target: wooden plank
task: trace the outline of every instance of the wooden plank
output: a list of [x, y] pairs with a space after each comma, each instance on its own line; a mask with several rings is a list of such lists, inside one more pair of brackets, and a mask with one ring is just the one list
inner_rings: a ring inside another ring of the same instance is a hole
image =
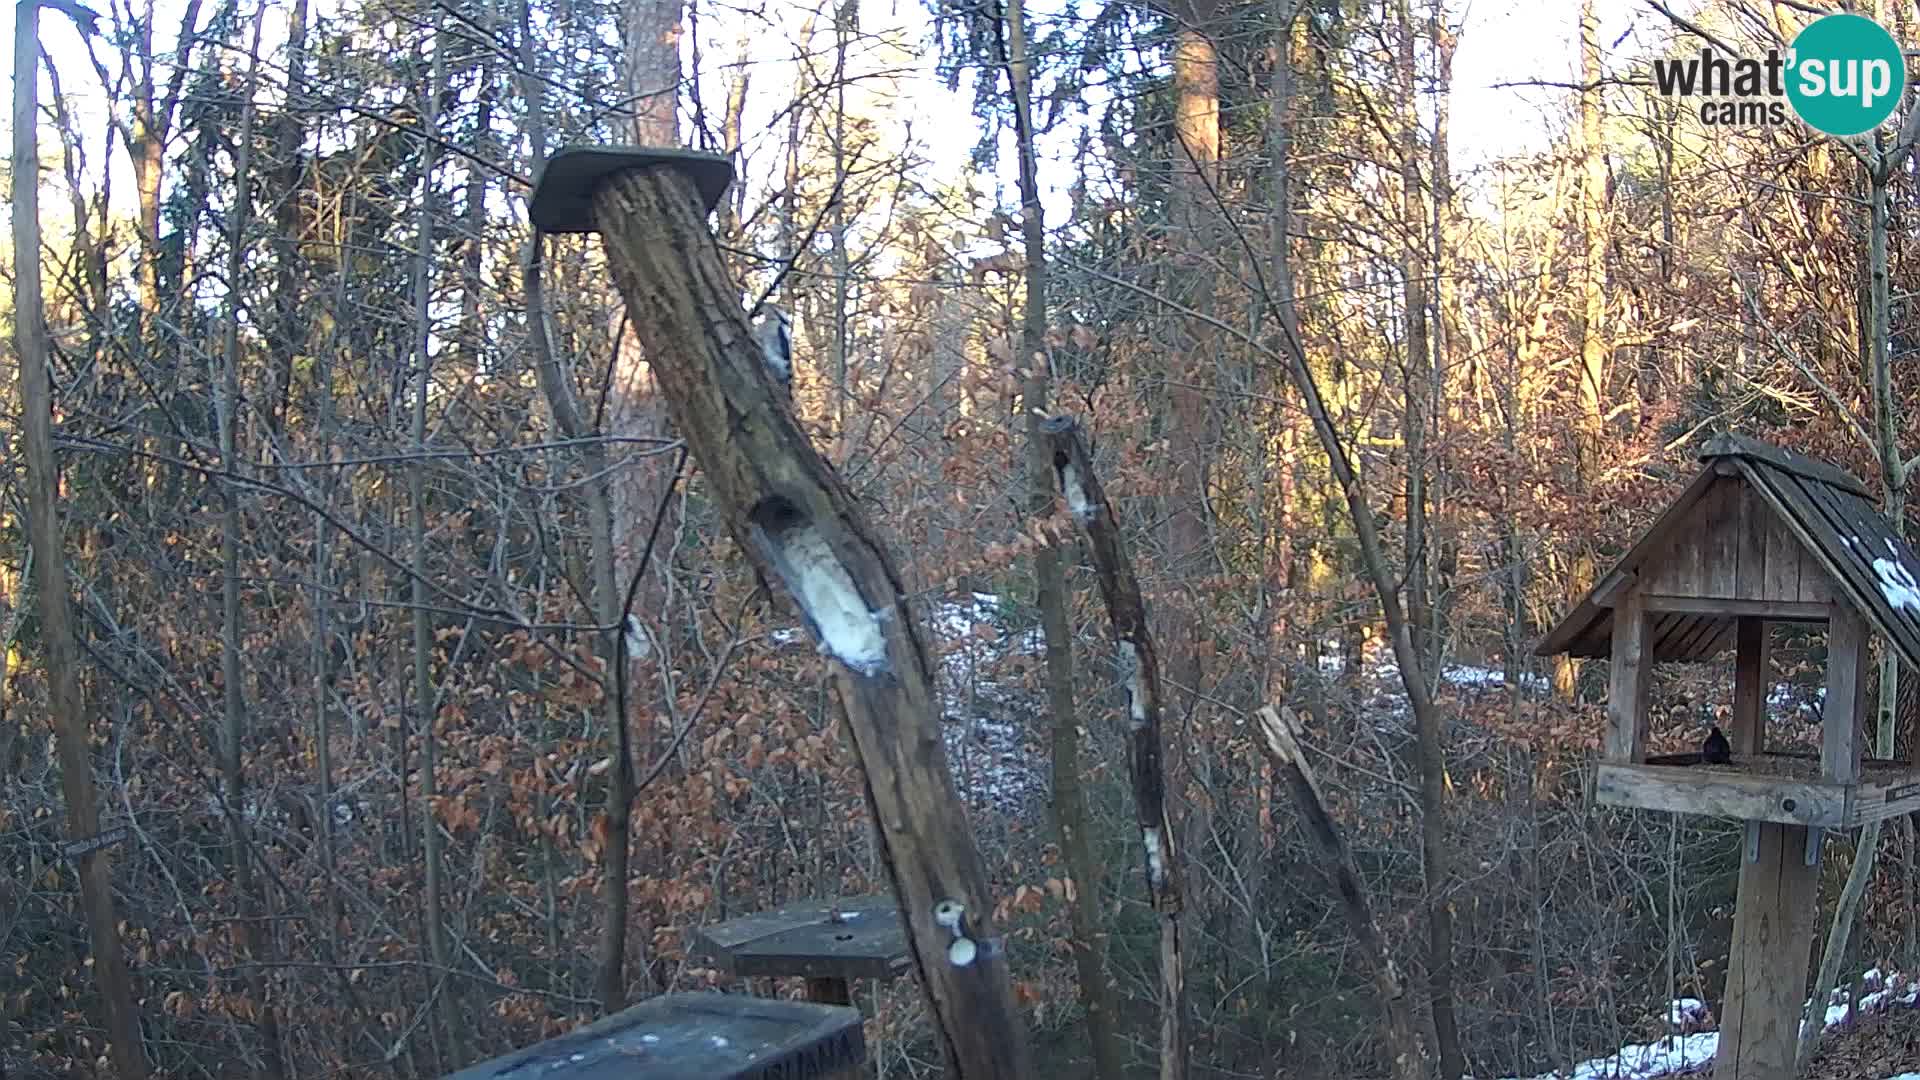
[[[1784, 600], [1797, 600], [1800, 595], [1800, 584], [1803, 544], [1783, 519], [1780, 510], [1769, 501], [1767, 529], [1764, 536], [1765, 562], [1764, 596]], [[1762, 495], [1764, 490], [1756, 486], [1754, 490], [1756, 495]]]
[[1611, 572], [1595, 587], [1592, 597], [1593, 604], [1610, 608], [1615, 604], [1620, 593], [1637, 582], [1638, 574], [1633, 571], [1617, 568]]
[[[1655, 554], [1652, 559], [1658, 566], [1658, 591], [1682, 595], [1700, 595], [1705, 588], [1704, 522], [1718, 486], [1726, 481], [1717, 477], [1715, 483], [1704, 493], [1688, 515], [1665, 555]], [[1656, 591], [1656, 586], [1649, 585], [1648, 591]]]
[[1836, 605], [1828, 630], [1826, 691], [1822, 721], [1822, 769], [1824, 778], [1839, 783], [1854, 783], [1860, 778], [1864, 696], [1863, 681], [1869, 666], [1867, 659], [1868, 630], [1864, 619], [1847, 604]]
[[1759, 826], [1757, 859], [1742, 861], [1719, 1044], [1714, 1070], [1715, 1080], [1787, 1080], [1793, 1075], [1818, 899], [1818, 866], [1806, 866], [1807, 828], [1768, 822]]
[[1724, 768], [1619, 764], [1607, 762], [1596, 767], [1595, 798], [1601, 804], [1734, 819], [1835, 827], [1845, 824], [1848, 808], [1847, 790], [1841, 785], [1741, 773]]
[[1649, 645], [1650, 624], [1637, 590], [1629, 590], [1615, 609], [1611, 652], [1606, 759], [1613, 762], [1638, 762], [1644, 758], [1648, 724], [1647, 713], [1652, 655]]
[[1702, 660], [1710, 658], [1712, 646], [1721, 636], [1729, 621], [1702, 615], [1684, 616], [1689, 620], [1685, 628], [1675, 636], [1671, 652], [1663, 649], [1654, 653], [1656, 660]]
[[1735, 631], [1737, 620], [1731, 619], [1716, 620], [1713, 626], [1714, 632], [1712, 637], [1700, 646], [1702, 659], [1712, 659], [1733, 648], [1736, 644]]
[[1920, 580], [1920, 567], [1910, 546], [1894, 532], [1891, 525], [1871, 502], [1849, 494], [1827, 490], [1821, 494], [1848, 531], [1847, 572], [1857, 577], [1858, 590], [1867, 602], [1863, 608], [1890, 641], [1898, 642], [1904, 639], [1920, 643], [1920, 610], [1906, 603], [1897, 604], [1888, 599], [1888, 578], [1881, 569], [1882, 560], [1905, 572], [1909, 578]]
[[1908, 769], [1901, 775], [1870, 784], [1860, 784], [1852, 804], [1849, 824], [1861, 824], [1893, 818], [1920, 810], [1920, 770]]
[[867, 895], [832, 901], [815, 901], [752, 914], [701, 927], [693, 932], [695, 942], [715, 959], [723, 959], [722, 954], [761, 939], [799, 927], [827, 922], [836, 914], [893, 912], [897, 917], [897, 907], [890, 896]]
[[1874, 559], [1887, 558], [1908, 570], [1909, 574], [1920, 575], [1920, 563], [1915, 563], [1911, 547], [1894, 535], [1885, 519], [1866, 500], [1814, 484], [1802, 485], [1802, 496], [1823, 519], [1810, 530], [1823, 539], [1816, 554], [1839, 590], [1863, 612], [1910, 664], [1920, 660], [1920, 618], [1912, 608], [1890, 604], [1882, 575], [1874, 568]]
[[1810, 528], [1818, 542], [1815, 558], [1832, 579], [1845, 582], [1865, 600], [1877, 591], [1877, 581], [1870, 571], [1879, 531], [1871, 507], [1862, 507], [1857, 499], [1815, 483], [1796, 481], [1805, 502], [1820, 515]]
[[1739, 542], [1738, 500], [1746, 484], [1743, 479], [1722, 476], [1703, 499], [1695, 542], [1701, 551], [1700, 587], [1693, 595], [1731, 599], [1739, 596], [1737, 585]]
[[1735, 755], [1753, 755], [1762, 752], [1765, 746], [1766, 700], [1771, 681], [1770, 652], [1771, 636], [1769, 623], [1758, 617], [1740, 617], [1737, 623], [1735, 682], [1731, 719], [1732, 729], [1727, 734]]
[[863, 1064], [866, 1054], [861, 1013], [853, 1008], [727, 994], [682, 993], [662, 995], [564, 1035], [456, 1072], [445, 1080], [598, 1080], [615, 1076], [699, 1077], [703, 1080], [774, 1080], [787, 1077], [828, 1075]]
[[1684, 646], [1684, 639], [1697, 628], [1697, 616], [1684, 613], [1668, 613], [1656, 615], [1650, 613], [1648, 635], [1650, 655], [1658, 659], [1670, 660], [1679, 657]]
[[1766, 592], [1766, 530], [1772, 526], [1773, 511], [1764, 504], [1743, 475], [1738, 482], [1737, 501], [1737, 575], [1734, 595], [1745, 600], [1785, 599]]
[[1796, 600], [1726, 599], [1661, 595], [1645, 595], [1642, 602], [1647, 611], [1662, 613], [1686, 613], [1728, 617], [1760, 617], [1775, 621], [1824, 622], [1830, 617], [1832, 605], [1827, 603], [1809, 603]]
[[[1617, 564], [1614, 569], [1640, 570], [1654, 553], [1663, 551], [1686, 520], [1698, 500], [1716, 479], [1712, 467], [1705, 467], [1696, 474], [1678, 498]], [[1568, 651], [1570, 646], [1589, 632], [1595, 623], [1606, 619], [1607, 610], [1594, 603], [1592, 591], [1536, 645], [1535, 655], [1550, 656]], [[1606, 584], [1609, 575], [1603, 575], [1599, 581]]]
[[1801, 560], [1799, 597], [1802, 602], [1814, 604], [1831, 604], [1838, 594], [1831, 577], [1811, 553], [1801, 551]]

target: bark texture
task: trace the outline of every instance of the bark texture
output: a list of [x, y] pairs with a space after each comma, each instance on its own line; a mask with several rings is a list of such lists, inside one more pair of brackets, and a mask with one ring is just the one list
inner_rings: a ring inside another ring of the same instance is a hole
[[804, 436], [766, 370], [738, 298], [742, 292], [724, 263], [691, 181], [669, 168], [628, 170], [600, 187], [593, 202], [617, 285], [625, 300], [672, 417], [702, 467], [708, 491], [728, 528], [766, 578], [786, 586], [825, 652], [835, 657], [834, 678], [865, 774], [881, 859], [895, 890], [938, 1042], [951, 1072], [966, 1077], [1026, 1076], [1032, 1069], [1023, 1024], [1013, 998], [1003, 940], [996, 934], [981, 860], [946, 762], [928, 660], [897, 571], [847, 487]]

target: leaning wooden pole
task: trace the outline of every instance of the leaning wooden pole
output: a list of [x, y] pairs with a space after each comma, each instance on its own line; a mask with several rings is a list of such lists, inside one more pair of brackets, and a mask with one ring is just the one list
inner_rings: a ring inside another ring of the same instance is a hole
[[1430, 1071], [1427, 1055], [1416, 1031], [1406, 987], [1376, 922], [1348, 844], [1328, 811], [1318, 781], [1298, 742], [1299, 722], [1291, 709], [1262, 708], [1258, 713], [1265, 753], [1283, 778], [1340, 897], [1342, 909], [1372, 975], [1381, 1006], [1393, 1075], [1397, 1080], [1424, 1080]]
[[1157, 653], [1148, 626], [1145, 605], [1118, 521], [1092, 468], [1089, 454], [1072, 417], [1058, 416], [1043, 422], [1041, 432], [1048, 441], [1058, 485], [1070, 511], [1084, 529], [1115, 642], [1129, 709], [1129, 766], [1149, 897], [1161, 923], [1161, 1077], [1174, 1080], [1186, 1074], [1187, 1048], [1180, 918], [1183, 906], [1179, 852], [1166, 806], [1161, 721], [1163, 698]]
[[554, 155], [534, 195], [533, 221], [546, 231], [600, 231], [611, 268], [675, 423], [702, 468], [707, 491], [730, 531], [769, 581], [782, 583], [804, 615], [821, 652], [835, 659], [834, 677], [865, 774], [869, 804], [938, 1038], [952, 1076], [969, 1078], [1026, 1077], [1031, 1071], [1026, 1035], [1012, 992], [1003, 940], [995, 932], [982, 863], [945, 759], [929, 662], [892, 561], [852, 494], [804, 435], [768, 373], [741, 306], [741, 293], [705, 220], [727, 178], [724, 159], [671, 151], [578, 150]]

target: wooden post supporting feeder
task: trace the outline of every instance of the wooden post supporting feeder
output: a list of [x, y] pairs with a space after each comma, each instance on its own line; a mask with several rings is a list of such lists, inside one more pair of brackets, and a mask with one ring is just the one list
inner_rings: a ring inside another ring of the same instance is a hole
[[882, 857], [893, 885], [913, 962], [928, 998], [934, 1033], [952, 1074], [969, 1079], [1029, 1074], [1029, 1053], [1000, 937], [994, 933], [983, 868], [945, 758], [929, 663], [897, 572], [853, 496], [806, 438], [766, 369], [740, 303], [740, 291], [705, 220], [731, 173], [726, 159], [681, 151], [577, 147], [553, 155], [536, 184], [529, 213], [537, 227], [550, 232], [600, 231], [613, 275], [676, 426], [702, 469], [706, 491], [728, 528], [766, 579], [786, 587], [823, 653], [835, 659], [834, 676], [862, 766]]
[[[709, 957], [720, 971], [739, 976], [805, 977], [808, 1002], [845, 1006], [853, 1004], [853, 981], [864, 978], [891, 980], [909, 972], [912, 962], [897, 902], [892, 896], [866, 896], [832, 903], [816, 902], [745, 916], [703, 928], [692, 934], [692, 952]], [[862, 1075], [850, 1069], [842, 1077]]]
[[[1820, 840], [1826, 829], [1849, 828], [1920, 809], [1920, 770], [1904, 762], [1862, 759], [1863, 688], [1870, 636], [1877, 631], [1905, 664], [1920, 664], [1920, 559], [1876, 509], [1866, 485], [1840, 469], [1750, 439], [1728, 435], [1713, 440], [1701, 455], [1704, 467], [1661, 518], [1538, 646], [1538, 654], [1611, 658], [1608, 726], [1593, 793], [1601, 804], [1733, 818], [1747, 823], [1716, 1075], [1719, 1080], [1785, 1080], [1792, 1076], [1814, 927]], [[1660, 661], [1706, 661], [1730, 649], [1736, 654], [1730, 762], [1708, 762], [1702, 752], [1648, 756], [1650, 669]], [[1768, 625], [1777, 622], [1825, 624], [1829, 665], [1819, 754], [1767, 749]]]

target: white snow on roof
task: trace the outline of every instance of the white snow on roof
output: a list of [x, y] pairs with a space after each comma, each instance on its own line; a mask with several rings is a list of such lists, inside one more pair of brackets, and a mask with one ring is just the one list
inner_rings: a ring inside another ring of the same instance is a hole
[[1889, 605], [1897, 611], [1904, 607], [1920, 613], [1920, 582], [1916, 582], [1912, 574], [1899, 562], [1883, 558], [1875, 558], [1872, 564], [1882, 592]]

